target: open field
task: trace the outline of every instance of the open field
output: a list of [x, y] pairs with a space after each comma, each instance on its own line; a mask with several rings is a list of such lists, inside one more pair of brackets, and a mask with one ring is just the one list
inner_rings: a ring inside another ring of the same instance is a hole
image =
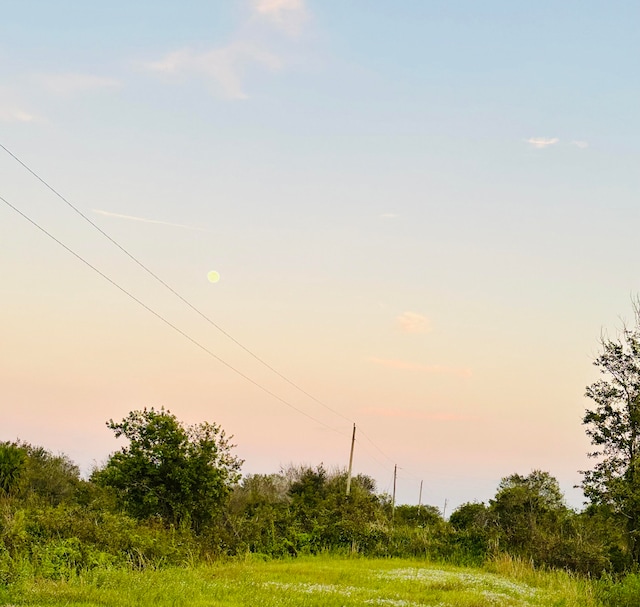
[[275, 606], [333, 606], [446, 607], [539, 607], [596, 607], [601, 604], [593, 598], [591, 583], [560, 572], [535, 572], [508, 559], [485, 570], [452, 567], [405, 559], [347, 559], [326, 556], [262, 562], [255, 559], [184, 568], [171, 568], [154, 571], [95, 570], [67, 581], [29, 581], [0, 592], [0, 605], [61, 605], [79, 607], [108, 606], [118, 607], [147, 606]]

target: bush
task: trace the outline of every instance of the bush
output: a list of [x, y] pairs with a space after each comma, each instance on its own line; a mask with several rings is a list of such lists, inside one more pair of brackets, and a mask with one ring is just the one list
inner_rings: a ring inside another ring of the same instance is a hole
[[616, 582], [609, 576], [603, 577], [597, 584], [596, 594], [603, 604], [612, 607], [637, 607], [640, 603], [640, 575], [636, 574], [629, 574], [620, 581]]

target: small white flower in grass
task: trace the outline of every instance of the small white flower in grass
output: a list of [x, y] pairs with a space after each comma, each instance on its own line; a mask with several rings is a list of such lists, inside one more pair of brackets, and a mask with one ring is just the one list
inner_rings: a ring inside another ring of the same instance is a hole
[[492, 574], [455, 572], [436, 569], [407, 568], [380, 572], [379, 577], [383, 579], [390, 579], [413, 580], [423, 582], [427, 585], [450, 584], [477, 590], [487, 594], [488, 599], [500, 600], [500, 604], [506, 602], [514, 607], [513, 599], [520, 599], [518, 605], [526, 605], [529, 601], [522, 603], [526, 599], [533, 598], [537, 592], [535, 588], [498, 577]]

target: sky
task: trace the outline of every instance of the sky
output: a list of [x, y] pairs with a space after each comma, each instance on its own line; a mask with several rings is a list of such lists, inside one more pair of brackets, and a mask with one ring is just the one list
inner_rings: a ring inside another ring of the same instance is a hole
[[[216, 422], [231, 434], [245, 474], [274, 472], [294, 464], [343, 469], [348, 463], [352, 424], [357, 424], [354, 472], [372, 475], [380, 491], [392, 492], [395, 465], [398, 503], [424, 502], [451, 511], [464, 502], [490, 500], [503, 476], [546, 469], [558, 479], [571, 507], [582, 506], [579, 471], [591, 467], [582, 420], [586, 406], [585, 387], [599, 377], [593, 365], [602, 334], [614, 336], [631, 313], [639, 288], [640, 87], [638, 73], [640, 4], [629, 2], [594, 2], [265, 0], [107, 2], [23, 0], [5, 5], [0, 26], [0, 145], [0, 220], [0, 440], [24, 440], [70, 456], [86, 475], [122, 445], [105, 425], [135, 409], [166, 407], [185, 423]], [[74, 206], [75, 210], [16, 161], [7, 149]], [[81, 213], [129, 253], [130, 258], [81, 217]], [[132, 256], [181, 296], [181, 300], [132, 260]]]

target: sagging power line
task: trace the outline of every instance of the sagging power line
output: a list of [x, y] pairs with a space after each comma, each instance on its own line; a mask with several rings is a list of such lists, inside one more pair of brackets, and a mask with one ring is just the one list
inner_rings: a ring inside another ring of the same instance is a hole
[[[133, 254], [101, 228], [35, 171], [0, 142], [0, 147], [12, 158], [99, 233], [149, 275], [197, 314], [231, 341], [276, 375], [310, 399], [329, 411], [347, 421], [353, 421], [304, 389], [234, 337], [189, 301]], [[5, 199], [0, 197], [3, 202], [73, 255], [129, 297], [208, 354], [263, 391], [282, 403], [308, 418], [342, 435], [344, 433], [314, 417], [273, 392], [228, 363], [168, 320], [103, 273], [51, 234]], [[369, 443], [390, 462], [394, 461], [369, 437], [361, 431]], [[388, 467], [369, 454], [371, 458], [384, 468]], [[355, 424], [352, 446], [355, 442]], [[350, 468], [352, 464], [353, 451], [350, 458]]]
[[229, 363], [181, 329], [119, 284], [96, 267], [72, 249], [0, 195], [0, 200], [11, 209], [30, 223], [65, 250], [124, 294], [175, 331], [187, 339], [207, 354], [246, 380], [280, 402], [315, 422], [335, 432], [344, 436], [345, 434], [302, 410], [264, 386]]
[[170, 292], [193, 311], [235, 344], [272, 372], [303, 394], [321, 406], [347, 421], [354, 422], [352, 420], [311, 394], [267, 362], [249, 348], [243, 344], [188, 300], [134, 255], [99, 226], [35, 171], [5, 146], [0, 142], [0, 147], [12, 158], [77, 214], [86, 222], [150, 276]]

